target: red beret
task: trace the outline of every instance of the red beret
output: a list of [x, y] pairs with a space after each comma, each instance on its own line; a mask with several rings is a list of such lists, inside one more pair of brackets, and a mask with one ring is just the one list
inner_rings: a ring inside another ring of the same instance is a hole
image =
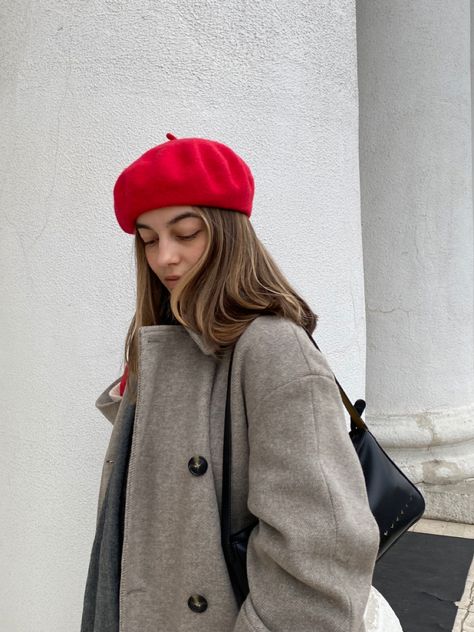
[[177, 139], [172, 133], [166, 133], [168, 141], [152, 148], [147, 151], [122, 171], [114, 186], [114, 205], [117, 221], [124, 232], [135, 234], [135, 220], [142, 213], [162, 207], [180, 205], [210, 206], [230, 209], [241, 212], [250, 217], [254, 192], [254, 181], [250, 168], [232, 149], [220, 142], [201, 138], [185, 138]]

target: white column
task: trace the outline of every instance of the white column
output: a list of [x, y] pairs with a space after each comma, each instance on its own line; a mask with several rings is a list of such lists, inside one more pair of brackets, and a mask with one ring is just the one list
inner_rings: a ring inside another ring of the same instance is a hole
[[367, 319], [367, 399], [366, 421], [377, 438], [425, 494], [427, 502], [425, 517], [474, 522], [474, 410], [473, 253], [469, 2], [387, 0], [376, 3], [364, 0], [358, 3], [361, 187]]

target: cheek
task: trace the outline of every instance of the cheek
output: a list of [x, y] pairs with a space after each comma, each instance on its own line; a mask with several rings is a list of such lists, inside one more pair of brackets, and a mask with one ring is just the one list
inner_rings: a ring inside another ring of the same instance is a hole
[[153, 257], [151, 257], [147, 250], [146, 254], [146, 258], [148, 265], [152, 271], [156, 274], [157, 272], [153, 261]]
[[207, 242], [207, 236], [202, 236], [204, 237], [199, 237], [196, 244], [194, 245], [193, 250], [193, 257], [194, 261], [196, 261], [201, 258], [206, 248]]

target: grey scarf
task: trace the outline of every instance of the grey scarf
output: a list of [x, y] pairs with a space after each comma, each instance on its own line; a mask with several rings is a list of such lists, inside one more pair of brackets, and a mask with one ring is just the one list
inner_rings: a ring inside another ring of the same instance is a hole
[[116, 458], [104, 498], [92, 548], [84, 597], [81, 632], [119, 632], [119, 597], [125, 499], [129, 458], [135, 414], [136, 404], [129, 404], [124, 412], [123, 430]]

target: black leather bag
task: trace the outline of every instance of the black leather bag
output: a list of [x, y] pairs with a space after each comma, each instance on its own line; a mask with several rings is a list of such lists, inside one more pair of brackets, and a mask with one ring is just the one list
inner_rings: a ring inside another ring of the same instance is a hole
[[[364, 400], [359, 399], [353, 406], [336, 378], [343, 402], [351, 418], [351, 429], [349, 434], [362, 466], [370, 508], [379, 526], [380, 540], [377, 560], [423, 515], [425, 508], [425, 501], [419, 490], [407, 477], [381, 447], [360, 416], [365, 406]], [[249, 592], [247, 573], [247, 548], [248, 540], [253, 529], [258, 523], [258, 518], [236, 533], [231, 533], [231, 457], [232, 443], [230, 397], [231, 375], [234, 348], [231, 353], [228, 375], [224, 434], [221, 524], [221, 543], [231, 582], [238, 606], [241, 606]], [[315, 346], [320, 350], [310, 333], [306, 332]]]

